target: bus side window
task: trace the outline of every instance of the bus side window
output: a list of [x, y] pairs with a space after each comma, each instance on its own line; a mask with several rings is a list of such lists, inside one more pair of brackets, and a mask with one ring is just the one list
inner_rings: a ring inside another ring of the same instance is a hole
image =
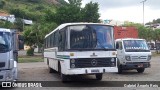
[[53, 46], [56, 47], [58, 46], [58, 42], [57, 44], [58, 38], [58, 31], [54, 32], [54, 41]]
[[61, 52], [62, 51], [66, 48], [66, 28], [63, 28], [63, 29], [59, 31], [59, 43], [58, 48]]

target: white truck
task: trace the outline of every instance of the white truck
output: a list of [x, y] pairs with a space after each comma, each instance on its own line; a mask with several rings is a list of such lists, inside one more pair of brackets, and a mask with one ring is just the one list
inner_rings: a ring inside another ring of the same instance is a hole
[[145, 69], [146, 68], [150, 67], [151, 54], [150, 50], [147, 45], [146, 41], [143, 39], [128, 38], [124, 38], [122, 39], [116, 39], [115, 41], [117, 52], [117, 58], [118, 64], [117, 62], [118, 72], [119, 74], [122, 73], [123, 70], [130, 70], [135, 69], [139, 72], [137, 73], [143, 73]]
[[0, 28], [0, 80], [0, 84], [2, 84], [1, 82], [8, 81], [13, 81], [17, 80], [17, 63], [18, 59], [17, 61], [18, 57], [17, 59], [18, 53], [18, 36], [16, 30], [7, 29], [3, 28]]

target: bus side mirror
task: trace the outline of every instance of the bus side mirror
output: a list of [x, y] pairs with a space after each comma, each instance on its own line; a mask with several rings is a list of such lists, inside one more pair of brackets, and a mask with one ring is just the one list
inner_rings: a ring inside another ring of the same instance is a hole
[[22, 35], [18, 35], [18, 44], [19, 48], [18, 46], [19, 50], [24, 49], [24, 37]]

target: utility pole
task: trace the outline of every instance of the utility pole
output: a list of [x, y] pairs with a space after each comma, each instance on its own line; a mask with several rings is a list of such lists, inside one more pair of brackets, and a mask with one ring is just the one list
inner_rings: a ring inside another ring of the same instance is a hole
[[141, 3], [143, 3], [143, 26], [144, 24], [144, 3], [148, 0], [145, 0], [140, 2]]

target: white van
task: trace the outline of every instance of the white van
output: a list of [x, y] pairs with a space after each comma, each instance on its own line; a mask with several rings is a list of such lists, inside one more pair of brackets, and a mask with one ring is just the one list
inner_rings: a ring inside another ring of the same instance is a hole
[[122, 73], [123, 69], [124, 70], [136, 69], [138, 72], [139, 73], [143, 73], [145, 69], [146, 68], [150, 67], [151, 53], [149, 48], [145, 40], [143, 39], [127, 38], [122, 38], [124, 39], [119, 39], [115, 40], [117, 52], [117, 58], [118, 64], [117, 62], [118, 68], [118, 73]]

